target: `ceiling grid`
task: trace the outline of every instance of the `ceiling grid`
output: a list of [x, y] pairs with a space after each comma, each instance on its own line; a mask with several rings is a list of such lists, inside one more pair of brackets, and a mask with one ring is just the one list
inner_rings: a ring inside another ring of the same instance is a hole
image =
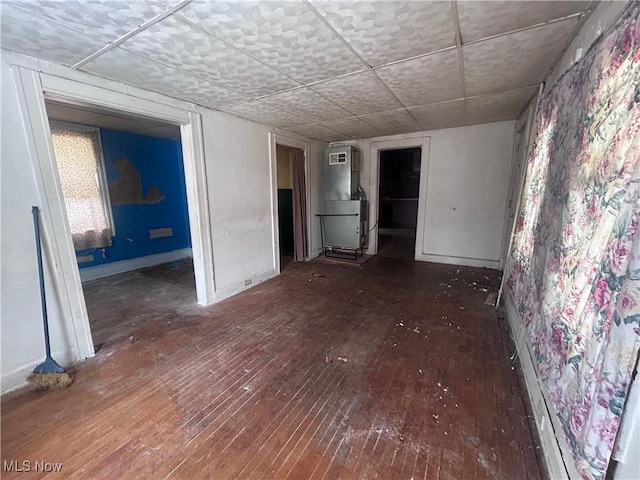
[[0, 6], [1, 46], [5, 48], [270, 125], [325, 141], [336, 141], [515, 119], [537, 90], [538, 83], [545, 78], [588, 15], [593, 1], [478, 1], [468, 0], [426, 1], [268, 1], [150, 0], [131, 2], [127, 0], [65, 0], [4, 0]]

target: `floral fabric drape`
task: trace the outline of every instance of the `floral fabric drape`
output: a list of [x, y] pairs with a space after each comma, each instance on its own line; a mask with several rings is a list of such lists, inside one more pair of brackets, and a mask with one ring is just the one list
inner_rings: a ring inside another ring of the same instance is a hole
[[640, 343], [640, 245], [638, 227], [640, 216], [640, 41], [639, 25], [640, 3], [632, 2], [609, 33], [598, 41], [578, 64], [563, 76], [540, 102], [536, 127], [528, 159], [528, 169], [506, 283], [527, 330], [539, 378], [547, 389], [553, 407], [561, 422], [578, 472], [585, 479], [604, 478], [611, 455]]

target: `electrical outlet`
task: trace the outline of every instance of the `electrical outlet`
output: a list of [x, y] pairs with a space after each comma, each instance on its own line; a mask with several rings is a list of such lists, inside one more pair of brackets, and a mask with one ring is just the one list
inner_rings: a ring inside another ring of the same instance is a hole
[[252, 282], [252, 280], [250, 279], [248, 279], [244, 281], [245, 285], [246, 286], [247, 286], [251, 284]]

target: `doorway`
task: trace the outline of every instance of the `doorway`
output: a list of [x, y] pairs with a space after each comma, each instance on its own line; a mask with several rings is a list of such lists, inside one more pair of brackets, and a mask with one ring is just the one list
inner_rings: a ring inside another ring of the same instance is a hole
[[147, 314], [147, 302], [150, 297], [164, 305], [196, 305], [196, 296], [181, 138], [179, 127], [148, 118], [87, 106], [77, 106], [51, 101], [45, 101], [58, 176], [61, 184], [67, 219], [82, 283], [82, 288], [92, 335], [96, 350], [121, 338], [134, 336], [137, 329], [157, 319]]
[[75, 252], [67, 220], [63, 195], [53, 150], [45, 100], [78, 106], [85, 106], [142, 117], [178, 127], [180, 131], [189, 217], [189, 225], [197, 303], [204, 306], [212, 304], [216, 299], [216, 289], [211, 232], [211, 222], [208, 204], [202, 120], [200, 113], [189, 109], [188, 104], [178, 103], [167, 97], [155, 94], [152, 100], [133, 90], [118, 88], [109, 89], [65, 77], [34, 70], [28, 65], [16, 64], [13, 69], [22, 115], [35, 166], [34, 170], [37, 188], [43, 207], [43, 233], [48, 245], [48, 254], [56, 268], [52, 279], [55, 291], [59, 292], [60, 311], [64, 330], [70, 340], [68, 362], [81, 361], [94, 355], [95, 350]]
[[299, 148], [277, 143], [276, 148], [277, 217], [280, 271], [284, 270], [295, 262], [304, 260], [308, 257], [307, 206], [306, 181], [305, 174], [305, 151]]
[[422, 150], [420, 146], [412, 148], [398, 149], [380, 151], [378, 210], [378, 255], [404, 259], [414, 259], [417, 233], [419, 201], [421, 160]]

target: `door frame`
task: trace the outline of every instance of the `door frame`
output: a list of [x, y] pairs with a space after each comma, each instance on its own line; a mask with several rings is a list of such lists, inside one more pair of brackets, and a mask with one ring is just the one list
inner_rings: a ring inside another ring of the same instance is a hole
[[500, 260], [500, 269], [503, 269], [505, 264], [508, 246], [513, 223], [516, 215], [515, 207], [518, 202], [519, 189], [517, 187], [521, 183], [518, 174], [518, 163], [524, 147], [523, 143], [524, 139], [524, 131], [525, 125], [515, 130], [510, 171], [509, 184], [505, 209], [505, 218], [502, 237]]
[[[305, 220], [307, 227], [307, 254], [305, 261], [310, 260], [311, 250], [311, 242], [312, 238], [310, 230], [311, 223], [310, 204], [311, 198], [309, 180], [309, 144], [308, 142], [279, 133], [269, 132], [269, 152], [270, 162], [271, 196], [272, 236], [273, 247], [274, 269], [277, 275], [281, 273], [278, 216], [277, 173], [277, 144], [302, 150], [304, 154], [305, 184], [306, 209], [305, 214]], [[294, 235], [294, 246], [295, 244], [295, 233]]]
[[19, 101], [31, 156], [34, 163], [37, 187], [42, 203], [42, 233], [44, 238], [45, 254], [56, 267], [52, 274], [65, 323], [71, 327], [73, 341], [72, 352], [75, 361], [94, 356], [94, 349], [87, 310], [67, 216], [52, 143], [48, 117], [45, 104], [45, 98], [75, 105], [90, 105], [158, 119], [180, 127], [194, 268], [198, 305], [209, 305], [215, 302], [215, 285], [213, 256], [201, 118], [200, 114], [188, 108], [179, 108], [168, 102], [162, 102], [163, 96], [158, 95], [154, 101], [75, 80], [53, 75], [20, 65], [13, 65], [14, 80], [18, 91]]
[[418, 213], [414, 251], [414, 260], [423, 260], [423, 250], [426, 219], [426, 200], [428, 181], [430, 146], [431, 136], [419, 135], [399, 139], [375, 141], [371, 143], [370, 151], [371, 167], [369, 183], [369, 212], [370, 216], [369, 225], [374, 224], [369, 227], [367, 254], [377, 255], [378, 251], [378, 231], [379, 195], [380, 152], [387, 150], [396, 150], [421, 147], [421, 159], [418, 204]]

